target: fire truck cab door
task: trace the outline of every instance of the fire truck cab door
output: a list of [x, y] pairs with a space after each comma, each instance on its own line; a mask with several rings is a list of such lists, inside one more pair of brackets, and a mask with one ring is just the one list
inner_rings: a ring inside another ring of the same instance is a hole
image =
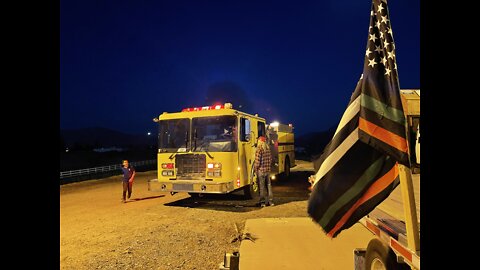
[[249, 183], [251, 169], [252, 164], [253, 166], [255, 150], [254, 144], [255, 142], [255, 133], [252, 129], [252, 124], [249, 119], [244, 117], [240, 117], [240, 130], [239, 147], [242, 149], [239, 149], [239, 158], [240, 176], [241, 182], [245, 184], [245, 185]]

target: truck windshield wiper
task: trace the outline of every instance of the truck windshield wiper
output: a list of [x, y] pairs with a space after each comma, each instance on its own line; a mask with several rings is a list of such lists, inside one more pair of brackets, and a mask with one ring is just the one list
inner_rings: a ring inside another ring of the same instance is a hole
[[[186, 131], [185, 134], [185, 151], [187, 150], [188, 144], [188, 131]], [[175, 151], [177, 152], [172, 153], [169, 158], [169, 159], [173, 159], [176, 154], [180, 152], [179, 150], [181, 149], [179, 148]]]
[[173, 159], [176, 154], [179, 153], [179, 149], [181, 148], [178, 148], [176, 152], [172, 153], [169, 157], [170, 160]]
[[194, 132], [194, 147], [193, 151], [195, 151], [197, 147], [196, 148], [197, 134], [197, 129], [195, 129]]
[[208, 148], [210, 144], [210, 141], [208, 140], [203, 144], [206, 144], [205, 152], [212, 160], [213, 158], [213, 156], [208, 152]]
[[[200, 146], [200, 148], [203, 148], [205, 145], [206, 147], [204, 150], [208, 156], [212, 159], [213, 159], [213, 157], [208, 151], [208, 149], [210, 142], [209, 140], [204, 140], [204, 141]], [[193, 151], [196, 151], [197, 147], [197, 129], [195, 129], [194, 132], [194, 146]]]
[[208, 152], [208, 148], [210, 144], [210, 141], [209, 140], [205, 140], [200, 146], [200, 149], [204, 150], [207, 155], [212, 159], [213, 159], [213, 156]]

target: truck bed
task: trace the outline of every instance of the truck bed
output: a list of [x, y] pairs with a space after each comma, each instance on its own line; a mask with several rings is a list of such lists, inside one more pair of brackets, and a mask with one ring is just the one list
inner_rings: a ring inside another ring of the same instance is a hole
[[[389, 196], [387, 199], [377, 206], [377, 208], [394, 218], [405, 222], [404, 213], [403, 202], [401, 190], [401, 186], [399, 184], [395, 189]], [[412, 177], [414, 192], [415, 201], [418, 221], [420, 225], [420, 174], [412, 174]]]
[[[388, 235], [400, 243], [406, 249], [408, 245], [406, 230], [405, 217], [402, 198], [401, 188], [399, 185], [390, 195], [386, 200], [379, 205], [371, 212], [365, 218], [376, 225], [368, 224], [364, 217], [360, 222], [371, 231], [380, 236], [385, 241], [389, 242]], [[412, 176], [418, 224], [420, 225], [420, 175], [416, 174]], [[414, 256], [408, 260], [411, 262]], [[418, 256], [414, 259], [418, 262]], [[416, 255], [420, 256], [419, 250]]]

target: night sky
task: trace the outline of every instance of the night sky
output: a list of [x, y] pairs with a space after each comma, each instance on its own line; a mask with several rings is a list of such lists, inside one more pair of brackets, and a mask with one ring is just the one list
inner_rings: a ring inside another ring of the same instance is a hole
[[[60, 129], [72, 129], [90, 127], [104, 127], [127, 133], [157, 132], [156, 124], [151, 120], [163, 112], [174, 112], [186, 107], [211, 105], [218, 102], [231, 102], [235, 108], [265, 117], [268, 122], [277, 121], [293, 124], [298, 135], [337, 126], [363, 69], [371, 6], [371, 0], [291, 1], [180, 1], [136, 1], [60, 0]], [[420, 2], [416, 0], [389, 0], [388, 5], [395, 43], [400, 87], [404, 89], [420, 88]]]

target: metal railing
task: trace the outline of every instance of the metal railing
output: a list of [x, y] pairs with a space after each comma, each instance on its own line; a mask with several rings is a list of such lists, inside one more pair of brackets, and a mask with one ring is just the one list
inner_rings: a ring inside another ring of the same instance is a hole
[[[120, 175], [121, 174], [120, 170], [122, 166], [121, 164], [117, 164], [115, 165], [111, 165], [98, 167], [90, 168], [60, 172], [60, 179], [71, 177], [86, 175], [112, 171], [118, 170]], [[147, 165], [156, 164], [157, 160], [146, 160], [144, 161], [130, 162], [131, 166], [138, 167]]]

